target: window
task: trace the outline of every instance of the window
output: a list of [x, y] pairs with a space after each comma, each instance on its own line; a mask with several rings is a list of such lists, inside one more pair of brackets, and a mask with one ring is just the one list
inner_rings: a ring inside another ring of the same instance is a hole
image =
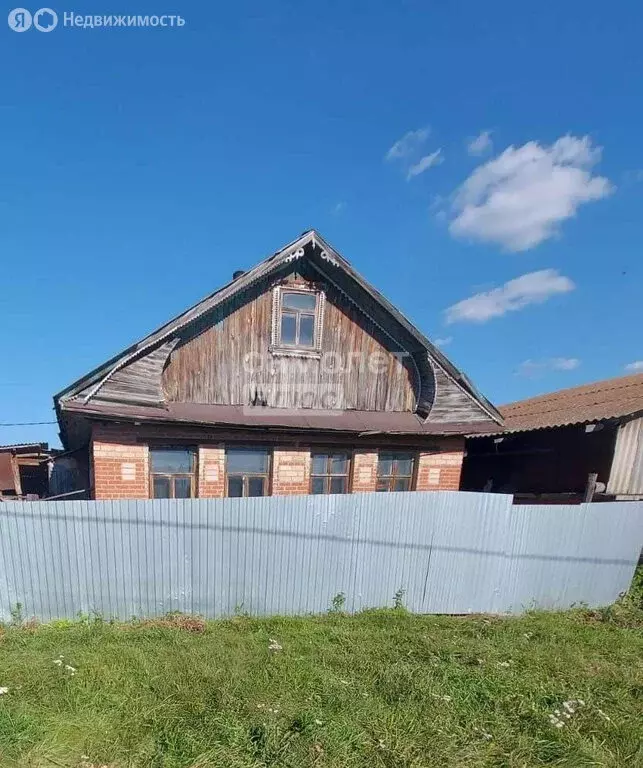
[[324, 300], [323, 293], [311, 291], [304, 288], [294, 288], [276, 287], [274, 297], [274, 305], [272, 343], [273, 349], [286, 353], [290, 351], [298, 351], [302, 353], [318, 353], [321, 347], [321, 331]]
[[402, 491], [408, 491], [412, 489], [414, 462], [414, 455], [411, 453], [397, 452], [381, 452], [379, 455], [377, 480], [377, 492]]
[[265, 496], [269, 494], [270, 453], [268, 449], [262, 448], [227, 448], [226, 453], [227, 497], [250, 497]]
[[150, 494], [152, 498], [190, 498], [194, 496], [196, 455], [195, 448], [163, 448], [163, 449], [150, 449]]
[[311, 494], [336, 494], [349, 493], [349, 476], [350, 462], [348, 453], [312, 452]]

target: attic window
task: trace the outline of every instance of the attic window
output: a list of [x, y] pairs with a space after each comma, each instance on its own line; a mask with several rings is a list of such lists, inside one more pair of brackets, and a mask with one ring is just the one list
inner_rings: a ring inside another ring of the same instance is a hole
[[294, 288], [278, 286], [274, 289], [273, 300], [272, 341], [272, 351], [278, 354], [306, 354], [319, 355], [321, 348], [321, 340], [323, 320], [324, 296], [323, 292], [301, 287]]

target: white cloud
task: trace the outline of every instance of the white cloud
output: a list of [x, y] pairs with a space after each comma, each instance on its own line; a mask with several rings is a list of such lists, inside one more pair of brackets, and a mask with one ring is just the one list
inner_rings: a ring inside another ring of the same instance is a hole
[[517, 375], [525, 376], [530, 378], [535, 377], [549, 371], [569, 371], [577, 369], [582, 362], [576, 358], [570, 358], [556, 357], [539, 360], [535, 360], [529, 359], [520, 364], [517, 371]]
[[427, 127], [412, 131], [407, 132], [402, 138], [395, 142], [385, 155], [385, 160], [401, 160], [417, 154], [421, 149], [430, 134], [430, 129]]
[[410, 166], [407, 172], [407, 180], [422, 173], [428, 169], [443, 162], [443, 158], [441, 153], [441, 149], [438, 149], [430, 154], [423, 157], [416, 163]]
[[525, 274], [489, 291], [476, 294], [453, 305], [445, 310], [445, 320], [447, 324], [458, 322], [474, 322], [483, 323], [494, 317], [500, 317], [508, 312], [518, 310], [532, 304], [539, 304], [548, 300], [551, 296], [568, 292], [574, 290], [575, 286], [571, 280], [553, 269], [546, 269]]
[[593, 146], [589, 137], [579, 138], [567, 135], [546, 147], [533, 140], [517, 148], [511, 145], [497, 157], [479, 166], [455, 192], [450, 230], [454, 236], [499, 244], [509, 251], [522, 251], [533, 247], [556, 234], [563, 221], [574, 216], [581, 204], [601, 199], [613, 192], [614, 188], [608, 178], [592, 175], [591, 169], [601, 158], [601, 149]]
[[434, 339], [434, 344], [439, 347], [443, 347], [448, 345], [453, 341], [453, 337], [451, 336], [447, 336], [449, 337], [438, 338]]
[[491, 137], [491, 131], [487, 130], [481, 132], [478, 136], [470, 140], [467, 144], [467, 151], [470, 156], [480, 156], [492, 150], [493, 144]]
[[333, 207], [331, 211], [333, 215], [339, 215], [345, 211], [346, 207], [346, 203], [342, 201], [338, 201]]
[[643, 360], [639, 361], [635, 361], [626, 365], [625, 370], [632, 373], [643, 372]]

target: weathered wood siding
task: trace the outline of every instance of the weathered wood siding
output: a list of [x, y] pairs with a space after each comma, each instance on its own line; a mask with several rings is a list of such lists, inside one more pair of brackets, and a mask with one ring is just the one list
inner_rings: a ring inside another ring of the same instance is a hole
[[225, 314], [216, 322], [183, 340], [172, 353], [162, 377], [163, 388], [168, 401], [220, 404], [261, 404], [274, 407], [350, 409], [392, 411], [414, 411], [416, 402], [416, 391], [419, 386], [417, 370], [413, 361], [392, 343], [340, 293], [327, 286], [323, 328], [321, 360], [271, 354], [272, 291], [266, 290]]
[[[149, 405], [158, 405], [164, 402], [164, 395], [161, 384], [161, 375], [169, 355], [179, 339], [173, 339], [156, 348], [147, 355], [136, 360], [112, 374], [96, 392], [95, 399], [127, 403], [135, 403]], [[81, 398], [87, 395], [97, 387], [95, 383], [79, 394]]]
[[489, 417], [476, 402], [455, 383], [447, 375], [437, 363], [433, 363], [435, 382], [435, 398], [427, 420], [434, 423], [467, 422], [488, 421]]

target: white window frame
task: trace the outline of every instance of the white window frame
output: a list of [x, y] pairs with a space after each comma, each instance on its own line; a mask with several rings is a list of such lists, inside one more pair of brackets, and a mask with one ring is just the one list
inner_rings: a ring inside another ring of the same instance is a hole
[[[273, 288], [271, 343], [270, 350], [273, 354], [300, 357], [312, 357], [317, 358], [321, 357], [324, 318], [325, 310], [325, 291], [298, 285], [278, 285]], [[300, 293], [314, 295], [316, 299], [315, 318], [313, 334], [313, 347], [304, 347], [282, 344], [280, 336], [281, 332], [281, 318], [284, 292], [289, 293]]]

